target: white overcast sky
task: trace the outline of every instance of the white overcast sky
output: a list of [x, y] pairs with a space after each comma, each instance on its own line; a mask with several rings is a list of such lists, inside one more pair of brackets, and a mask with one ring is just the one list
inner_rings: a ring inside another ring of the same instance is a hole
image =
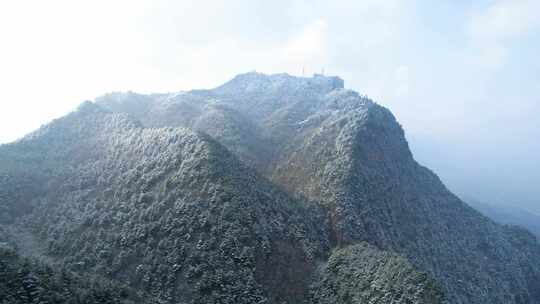
[[530, 183], [540, 184], [540, 146], [540, 0], [442, 1], [353, 0], [349, 1], [285, 0], [264, 1], [242, 0], [216, 1], [145, 1], [7, 0], [0, 3], [0, 142], [9, 142], [70, 111], [83, 101], [111, 91], [164, 92], [217, 86], [239, 73], [255, 70], [268, 73], [286, 72], [299, 75], [305, 65], [308, 73], [319, 72], [323, 67], [327, 74], [338, 75], [345, 79], [346, 86], [370, 97], [391, 109], [403, 125], [416, 155], [439, 173], [457, 189], [482, 180], [491, 185], [483, 190], [487, 194], [496, 190], [508, 193], [501, 201], [515, 194], [531, 199], [539, 194]]

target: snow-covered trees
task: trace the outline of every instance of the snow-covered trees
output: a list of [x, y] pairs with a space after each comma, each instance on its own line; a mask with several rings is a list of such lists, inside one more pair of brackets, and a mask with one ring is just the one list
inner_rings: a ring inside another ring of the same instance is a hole
[[92, 303], [111, 304], [129, 303], [132, 299], [137, 301], [136, 297], [130, 296], [133, 292], [115, 283], [93, 276], [80, 277], [61, 267], [52, 268], [40, 262], [34, 261], [21, 257], [12, 249], [0, 248], [0, 303], [5, 304], [88, 304]]
[[[521, 231], [499, 226], [477, 213], [451, 194], [434, 174], [414, 161], [400, 125], [389, 111], [357, 93], [343, 88], [340, 79], [318, 76], [314, 79], [247, 73], [214, 90], [202, 90], [173, 94], [112, 94], [96, 103], [86, 102], [77, 111], [46, 126], [18, 142], [0, 148], [0, 223], [32, 233], [47, 259], [85, 276], [103, 277], [128, 284], [144, 302], [155, 300], [164, 303], [301, 303], [307, 300], [316, 267], [327, 262], [322, 282], [311, 295], [321, 295], [311, 300], [332, 299], [346, 303], [338, 294], [343, 291], [358, 299], [357, 284], [381, 283], [385, 299], [410, 299], [415, 304], [426, 302], [406, 296], [431, 292], [418, 286], [431, 281], [440, 286], [450, 303], [534, 303], [540, 301], [539, 243]], [[30, 296], [40, 290], [40, 275], [22, 278]], [[400, 277], [401, 271], [376, 270], [388, 262], [410, 275]], [[373, 272], [355, 266], [363, 259], [371, 261]], [[358, 278], [349, 285], [341, 283], [351, 276]], [[30, 240], [22, 238], [15, 240], [29, 247]]]

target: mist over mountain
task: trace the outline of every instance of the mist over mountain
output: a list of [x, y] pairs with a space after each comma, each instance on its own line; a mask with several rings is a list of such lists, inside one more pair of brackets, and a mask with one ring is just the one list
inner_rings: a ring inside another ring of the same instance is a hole
[[[540, 195], [537, 185], [540, 180], [540, 164], [535, 159], [540, 148], [540, 143], [522, 144], [519, 135], [511, 141], [487, 140], [480, 138], [483, 134], [472, 135], [468, 142], [455, 142], [450, 139], [434, 138], [418, 134], [408, 134], [412, 149], [417, 159], [436, 171], [448, 187], [458, 195], [468, 199], [487, 202], [492, 205], [499, 206], [502, 210], [516, 207], [535, 214], [540, 215]], [[497, 134], [490, 135], [496, 138]]]
[[538, 237], [540, 237], [540, 216], [516, 206], [514, 207], [509, 207], [498, 205], [496, 205], [480, 202], [472, 198], [466, 199], [467, 203], [484, 214], [496, 221], [503, 224], [520, 226], [527, 229], [533, 233]]
[[[73, 112], [54, 121], [18, 141], [0, 146], [0, 222], [5, 243], [10, 245], [10, 255], [0, 255], [0, 266], [12, 263], [19, 256], [66, 269], [74, 275], [127, 285], [111, 289], [113, 301], [144, 303], [526, 303], [540, 303], [540, 244], [535, 236], [523, 228], [497, 224], [452, 194], [433, 172], [415, 161], [402, 128], [391, 112], [365, 96], [346, 88], [342, 78], [317, 75], [306, 77], [252, 72], [239, 75], [215, 89], [161, 94], [111, 93], [82, 104]], [[1, 293], [18, 284], [11, 271], [0, 285]], [[45, 287], [29, 294], [28, 303], [39, 300], [50, 288]], [[127, 288], [136, 294], [133, 298], [120, 298], [119, 288]]]

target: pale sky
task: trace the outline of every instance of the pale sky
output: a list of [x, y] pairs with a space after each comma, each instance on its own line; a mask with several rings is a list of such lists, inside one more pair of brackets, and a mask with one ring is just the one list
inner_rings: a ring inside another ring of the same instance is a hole
[[309, 73], [321, 71], [344, 78], [346, 86], [368, 96], [391, 109], [404, 127], [412, 149], [419, 160], [438, 173], [451, 189], [501, 203], [509, 202], [539, 209], [540, 159], [540, 0], [453, 1], [357, 0], [346, 1], [288, 0], [260, 1], [240, 0], [218, 1], [143, 1], [7, 0], [0, 3], [0, 142], [9, 142], [70, 111], [83, 101], [111, 91], [162, 92], [215, 87], [237, 74], [254, 70], [267, 73], [300, 74], [304, 65]]

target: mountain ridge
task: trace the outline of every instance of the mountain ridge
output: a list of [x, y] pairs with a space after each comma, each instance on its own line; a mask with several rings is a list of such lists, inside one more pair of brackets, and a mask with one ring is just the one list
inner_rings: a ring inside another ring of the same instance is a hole
[[[136, 123], [124, 129], [124, 124], [114, 124], [116, 114], [108, 112], [81, 112], [77, 111], [48, 130], [27, 141], [39, 141], [56, 129], [82, 130], [70, 124], [70, 118], [91, 115], [91, 120], [102, 119], [119, 128], [114, 133], [106, 127], [76, 149], [67, 149], [68, 153], [89, 150], [94, 151], [93, 155], [77, 165], [76, 174], [69, 173], [60, 188], [52, 189], [35, 203], [34, 212], [22, 218], [18, 227], [29, 228], [48, 242], [48, 250], [50, 257], [73, 269], [94, 273], [114, 279], [129, 280], [134, 287], [152, 289], [162, 301], [189, 300], [207, 303], [225, 297], [236, 303], [259, 301], [265, 298], [263, 288], [258, 281], [266, 281], [265, 276], [274, 274], [273, 266], [283, 262], [273, 257], [274, 251], [287, 250], [289, 258], [302, 261], [309, 256], [317, 255], [318, 246], [311, 247], [310, 242], [317, 242], [315, 232], [291, 242], [308, 231], [322, 229], [308, 222], [317, 216], [302, 218], [296, 210], [304, 208], [269, 183], [243, 169], [244, 165], [212, 138], [180, 128], [143, 129]], [[269, 283], [275, 297], [303, 297], [308, 287], [282, 288], [282, 283]], [[304, 282], [287, 277], [299, 275], [283, 269], [278, 278], [295, 286]], [[193, 293], [177, 294], [176, 280], [194, 289]], [[153, 274], [154, 271], [172, 276], [165, 287]], [[247, 239], [237, 247], [227, 234]], [[222, 287], [215, 286], [209, 273], [222, 278]], [[255, 263], [263, 264], [268, 273], [255, 272]], [[215, 257], [210, 259], [204, 249], [215, 247]], [[66, 144], [80, 135], [60, 137]], [[281, 216], [269, 222], [265, 218], [268, 213]], [[226, 288], [240, 289], [237, 296]], [[61, 155], [68, 158], [80, 158], [80, 155]], [[175, 269], [175, 265], [183, 265], [188, 268]], [[181, 251], [177, 242], [184, 239]], [[207, 289], [217, 294], [205, 295]], [[171, 211], [181, 219], [172, 217]], [[177, 278], [181, 273], [185, 278]]]
[[[349, 303], [353, 298], [371, 301], [394, 299], [395, 303], [516, 303], [540, 303], [540, 267], [533, 262], [540, 257], [540, 245], [525, 232], [498, 225], [471, 208], [450, 192], [433, 172], [415, 162], [401, 126], [390, 111], [358, 93], [345, 89], [341, 78], [317, 75], [312, 78], [246, 73], [215, 89], [163, 94], [116, 93], [103, 96], [56, 121], [21, 142], [0, 146], [0, 165], [0, 177], [9, 177], [0, 188], [0, 205], [14, 211], [16, 227], [31, 230], [47, 242], [50, 257], [78, 272], [93, 273], [124, 281], [163, 302], [220, 303], [284, 302]], [[7, 189], [26, 177], [18, 172], [37, 172], [27, 184], [48, 182], [20, 198]], [[335, 276], [333, 260], [341, 260], [347, 265]], [[360, 276], [352, 285], [336, 278], [346, 275]], [[37, 167], [25, 167], [19, 159], [33, 160]], [[18, 210], [16, 202], [29, 202], [29, 209]], [[414, 290], [417, 296], [401, 296], [403, 290]], [[352, 286], [368, 286], [361, 295]], [[398, 269], [408, 269], [403, 278]], [[382, 289], [389, 294], [381, 298]]]
[[[415, 162], [405, 139], [403, 130], [389, 111], [364, 97], [340, 87], [327, 91], [316, 90], [304, 93], [299, 89], [305, 79], [279, 75], [269, 75], [262, 83], [278, 83], [260, 97], [249, 91], [244, 95], [246, 78], [255, 77], [257, 85], [266, 76], [259, 74], [249, 74], [224, 85], [233, 86], [224, 92], [204, 91], [204, 96], [192, 91], [194, 98], [208, 99], [228, 106], [257, 122], [262, 130], [261, 136], [273, 144], [274, 151], [270, 155], [280, 155], [270, 161], [271, 165], [258, 170], [292, 193], [299, 193], [326, 206], [337, 203], [335, 211], [330, 211], [334, 243], [339, 244], [339, 238], [349, 239], [345, 243], [365, 240], [407, 255], [415, 265], [440, 276], [466, 271], [473, 277], [482, 272], [479, 266], [469, 269], [467, 265], [482, 265], [485, 259], [475, 248], [485, 242], [475, 237], [485, 233], [497, 235], [494, 239], [488, 241], [488, 251], [497, 251], [499, 247], [505, 248], [505, 255], [516, 255], [506, 239], [504, 230], [466, 205], [448, 191], [437, 176]], [[433, 257], [423, 260], [429, 254], [430, 243], [411, 245], [417, 242], [425, 242], [422, 237], [418, 237], [421, 227], [440, 227], [430, 219], [432, 214], [440, 214], [439, 220], [443, 223], [438, 234], [450, 228], [455, 234], [446, 236], [424, 235], [429, 239], [435, 237], [434, 242], [444, 244], [447, 237], [454, 238], [453, 242], [472, 242], [464, 248], [467, 258], [475, 256], [473, 264], [467, 259], [457, 262], [462, 269], [458, 271], [451, 265], [431, 266]], [[497, 287], [486, 285], [466, 292], [454, 290], [445, 290], [465, 302], [481, 301], [470, 299], [482, 294], [481, 289], [499, 290], [498, 296], [500, 302], [508, 301], [507, 295], [515, 291], [503, 284]], [[519, 257], [510, 263], [488, 259], [493, 266], [507, 263], [509, 270], [520, 266]], [[483, 232], [464, 229], [460, 226], [476, 227], [468, 222], [481, 224]], [[382, 223], [398, 223], [410, 229], [404, 234], [401, 228], [389, 226]], [[520, 297], [529, 298], [528, 292], [524, 289], [517, 292]], [[455, 278], [448, 288], [456, 288], [459, 279]], [[406, 208], [417, 210], [426, 216], [420, 217]], [[467, 240], [460, 240], [459, 235], [475, 235]], [[462, 224], [452, 223], [467, 214]], [[386, 196], [384, 205], [373, 204]], [[232, 150], [238, 145], [222, 142]], [[514, 278], [524, 286], [525, 278]], [[370, 191], [363, 190], [359, 185], [370, 187]], [[311, 164], [324, 164], [323, 168], [315, 167]], [[177, 102], [181, 104], [184, 95], [180, 95]], [[284, 78], [291, 82], [287, 84], [280, 83]], [[358, 207], [361, 201], [366, 202], [365, 207]], [[392, 197], [387, 196], [392, 191], [396, 194]], [[423, 202], [417, 206], [418, 199]], [[449, 202], [441, 205], [437, 202]]]

